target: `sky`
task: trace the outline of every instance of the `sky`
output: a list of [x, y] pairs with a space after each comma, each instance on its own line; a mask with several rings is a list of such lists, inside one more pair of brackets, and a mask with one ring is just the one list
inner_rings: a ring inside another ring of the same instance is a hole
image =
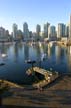
[[71, 12], [71, 0], [0, 0], [0, 26], [4, 27], [4, 28], [9, 30], [11, 33], [12, 29], [12, 24], [15, 23], [18, 25], [18, 29], [24, 30], [23, 29], [23, 23], [26, 22], [28, 23], [29, 29], [30, 30], [35, 31], [37, 23], [38, 25], [39, 23], [42, 27], [43, 30], [43, 24], [48, 22], [52, 24], [50, 25], [55, 25], [56, 27], [58, 23], [66, 23], [64, 24], [68, 23], [70, 14]]

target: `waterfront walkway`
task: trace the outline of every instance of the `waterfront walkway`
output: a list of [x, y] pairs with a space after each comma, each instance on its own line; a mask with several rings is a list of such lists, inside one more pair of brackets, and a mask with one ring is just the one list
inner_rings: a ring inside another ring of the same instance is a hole
[[13, 95], [8, 97], [3, 98], [2, 101], [2, 105], [4, 105], [4, 108], [71, 108], [71, 76], [69, 75], [65, 75], [63, 76], [62, 76], [56, 79], [55, 81], [48, 85], [47, 85], [46, 89], [45, 87], [43, 91], [41, 91], [41, 92], [35, 89], [36, 90], [32, 90], [20, 89], [18, 88], [13, 90], [12, 93], [13, 91]]

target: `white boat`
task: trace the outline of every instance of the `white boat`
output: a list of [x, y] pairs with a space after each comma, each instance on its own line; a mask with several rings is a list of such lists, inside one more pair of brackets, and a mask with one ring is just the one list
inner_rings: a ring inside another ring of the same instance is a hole
[[7, 54], [3, 54], [0, 56], [4, 57], [7, 57]]

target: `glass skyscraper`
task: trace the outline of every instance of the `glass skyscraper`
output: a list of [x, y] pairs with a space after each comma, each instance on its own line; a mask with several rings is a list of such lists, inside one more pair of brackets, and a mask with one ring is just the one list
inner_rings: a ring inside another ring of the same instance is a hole
[[18, 28], [17, 24], [14, 23], [13, 26], [13, 39], [16, 40], [17, 38], [17, 34]]
[[28, 24], [25, 22], [23, 25], [23, 37], [25, 41], [28, 41], [29, 37], [29, 33]]

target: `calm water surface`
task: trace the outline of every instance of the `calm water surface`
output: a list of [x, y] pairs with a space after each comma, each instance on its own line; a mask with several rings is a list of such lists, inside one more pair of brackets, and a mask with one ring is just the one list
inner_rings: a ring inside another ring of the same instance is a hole
[[[13, 44], [0, 44], [0, 63], [5, 63], [5, 65], [4, 66], [0, 66], [0, 79], [7, 79], [7, 80], [15, 82], [19, 84], [30, 84], [28, 83], [32, 81], [32, 78], [28, 78], [30, 77], [26, 74], [26, 70], [30, 67], [31, 67], [31, 64], [28, 64], [24, 61], [27, 60], [35, 60], [38, 62], [34, 65], [36, 66], [39, 66], [43, 68], [48, 70], [48, 69], [52, 68], [54, 70], [52, 71], [57, 71], [61, 73], [66, 73], [71, 72], [71, 47], [65, 48], [55, 45], [51, 46], [47, 44], [43, 43], [38, 43], [34, 45], [27, 43], [28, 44], [23, 43], [19, 43], [15, 44], [15, 43]], [[42, 55], [45, 54], [46, 54], [46, 58], [44, 61], [40, 61], [42, 60]], [[3, 53], [8, 55], [6, 56], [8, 57], [2, 58], [1, 54], [4, 54]]]

